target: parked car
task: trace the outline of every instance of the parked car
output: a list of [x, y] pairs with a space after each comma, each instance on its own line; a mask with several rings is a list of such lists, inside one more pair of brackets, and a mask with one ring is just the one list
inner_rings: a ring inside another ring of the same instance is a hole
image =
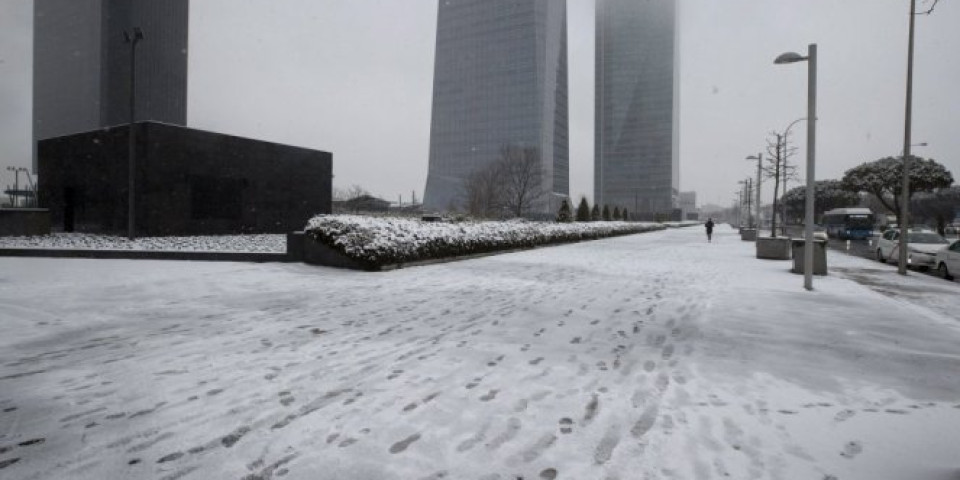
[[[936, 268], [935, 254], [950, 243], [936, 232], [924, 230], [908, 231], [907, 260], [907, 266], [911, 268], [925, 269]], [[888, 230], [877, 239], [876, 260], [886, 263], [889, 259], [895, 260], [899, 258], [900, 232], [896, 230]]]
[[956, 240], [946, 248], [942, 248], [935, 253], [935, 263], [941, 277], [945, 279], [952, 280], [952, 272], [960, 274], [960, 240]]

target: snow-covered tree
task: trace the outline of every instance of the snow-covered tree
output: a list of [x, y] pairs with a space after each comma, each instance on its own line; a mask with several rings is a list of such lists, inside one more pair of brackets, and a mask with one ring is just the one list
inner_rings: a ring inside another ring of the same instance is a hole
[[563, 199], [557, 215], [557, 221], [563, 223], [568, 223], [573, 221], [572, 213], [568, 203], [566, 199]]
[[577, 222], [586, 222], [590, 221], [590, 209], [587, 201], [585, 197], [582, 197], [577, 209], [576, 218]]
[[916, 197], [912, 198], [910, 210], [913, 214], [915, 219], [921, 222], [934, 223], [939, 234], [945, 235], [945, 229], [948, 223], [956, 214], [957, 209], [960, 208], [960, 186], [953, 186], [953, 187], [942, 189], [932, 193], [920, 193]]
[[[860, 197], [855, 193], [844, 189], [842, 183], [837, 180], [816, 181], [815, 192], [815, 216], [820, 216], [826, 211], [836, 208], [851, 207], [860, 205]], [[783, 197], [788, 216], [797, 219], [803, 219], [805, 211], [806, 191], [805, 185], [790, 189]]]
[[[842, 180], [843, 189], [853, 192], [865, 192], [874, 196], [888, 211], [896, 216], [898, 223], [902, 224], [904, 219], [901, 219], [901, 201], [903, 181], [903, 158], [886, 157], [872, 162], [862, 164], [847, 171]], [[916, 193], [933, 191], [951, 186], [954, 180], [951, 173], [942, 165], [934, 160], [911, 156], [910, 167], [910, 198]]]

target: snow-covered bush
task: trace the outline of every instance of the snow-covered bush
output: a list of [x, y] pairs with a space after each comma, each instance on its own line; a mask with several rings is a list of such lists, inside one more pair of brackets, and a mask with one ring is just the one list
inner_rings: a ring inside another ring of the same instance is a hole
[[656, 223], [615, 222], [593, 223], [563, 223], [518, 221], [445, 223], [396, 218], [383, 218], [343, 215], [321, 215], [310, 220], [304, 231], [312, 238], [352, 259], [367, 265], [376, 266], [489, 252], [592, 239], [658, 230], [665, 227]]

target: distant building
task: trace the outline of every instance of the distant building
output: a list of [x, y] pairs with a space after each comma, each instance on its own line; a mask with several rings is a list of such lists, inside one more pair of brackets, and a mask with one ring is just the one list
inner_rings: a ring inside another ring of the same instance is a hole
[[[34, 148], [37, 141], [129, 122], [130, 44], [125, 43], [123, 32], [139, 26], [146, 37], [136, 46], [136, 120], [187, 125], [187, 72], [189, 0], [35, 0], [34, 40], [33, 131]], [[34, 169], [37, 158], [34, 150]]]
[[596, 0], [596, 19], [595, 187], [594, 199], [597, 204], [624, 207], [640, 218], [652, 218], [668, 214], [675, 217], [679, 184], [679, 138], [678, 37], [676, 0]]
[[681, 192], [679, 195], [679, 205], [682, 212], [682, 218], [685, 220], [697, 220], [699, 217], [699, 212], [697, 208], [696, 197], [696, 192], [692, 191], [687, 192]]
[[[313, 215], [331, 212], [332, 157], [330, 153], [151, 122], [135, 124], [138, 154], [135, 189], [136, 231], [137, 236], [268, 233], [280, 233], [302, 230]], [[126, 233], [128, 216], [128, 127], [125, 125], [43, 140], [38, 144], [40, 206], [50, 209], [52, 230], [116, 234]]]
[[473, 172], [487, 167], [497, 160], [503, 147], [535, 148], [540, 156], [543, 176], [540, 188], [551, 196], [538, 211], [552, 215], [569, 192], [566, 2], [554, 0], [439, 0], [428, 177], [424, 197], [424, 209], [442, 211], [460, 208], [465, 179]]
[[340, 200], [334, 201], [333, 207], [335, 212], [349, 213], [372, 212], [386, 212], [390, 210], [391, 204], [389, 201], [369, 195], [361, 195], [361, 196], [345, 200]]

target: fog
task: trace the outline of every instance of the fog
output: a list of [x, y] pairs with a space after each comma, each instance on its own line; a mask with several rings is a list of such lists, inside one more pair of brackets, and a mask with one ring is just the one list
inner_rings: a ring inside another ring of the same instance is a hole
[[[191, 4], [188, 121], [190, 127], [334, 152], [334, 186], [359, 185], [387, 199], [408, 201], [413, 190], [420, 198], [426, 180], [437, 2], [433, 0], [193, 0]], [[681, 189], [697, 191], [699, 203], [731, 204], [737, 181], [755, 172], [755, 165], [743, 159], [762, 150], [769, 134], [806, 115], [806, 64], [774, 65], [773, 58], [785, 51], [804, 53], [809, 42], [819, 45], [817, 179], [839, 178], [848, 167], [901, 152], [903, 141], [908, 11], [907, 0], [788, 0], [777, 2], [754, 0], [684, 0], [680, 7], [681, 116]], [[913, 153], [936, 159], [960, 176], [960, 135], [956, 135], [960, 104], [960, 63], [955, 60], [960, 41], [960, 5], [940, 1], [932, 15], [917, 17], [913, 142], [929, 144]], [[30, 166], [32, 0], [3, 0], [0, 4], [0, 165]], [[593, 196], [593, 147], [594, 25], [593, 0], [568, 0], [571, 197]], [[802, 122], [792, 130], [793, 145], [800, 147], [792, 161], [803, 164], [806, 127]], [[12, 173], [0, 169], [0, 185], [13, 184]], [[764, 196], [769, 202], [773, 188], [764, 188]]]

